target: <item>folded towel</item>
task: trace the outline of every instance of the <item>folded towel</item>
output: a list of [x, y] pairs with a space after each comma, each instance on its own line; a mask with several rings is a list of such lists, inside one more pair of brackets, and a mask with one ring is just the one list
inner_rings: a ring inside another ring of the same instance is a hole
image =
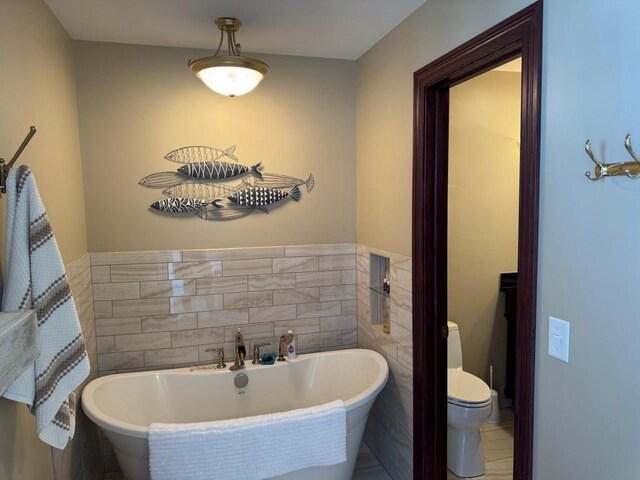
[[262, 480], [304, 468], [338, 464], [346, 461], [346, 410], [343, 402], [339, 400], [323, 405], [280, 413], [229, 420], [184, 424], [152, 424], [149, 429], [150, 470], [152, 480], [249, 480]]
[[42, 203], [32, 174], [26, 165], [18, 168], [10, 170], [7, 180], [7, 217], [3, 303], [2, 310], [6, 312], [33, 309], [37, 310], [39, 354], [33, 366], [16, 379], [3, 396], [29, 405], [36, 418], [36, 429], [41, 440], [61, 450], [73, 436], [75, 428], [75, 390], [89, 375], [90, 367], [77, 314], [58, 247]]

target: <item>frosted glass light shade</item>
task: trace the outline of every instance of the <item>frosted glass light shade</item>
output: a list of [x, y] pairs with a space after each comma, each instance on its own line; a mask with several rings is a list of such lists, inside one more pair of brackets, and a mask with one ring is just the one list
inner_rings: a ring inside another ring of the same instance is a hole
[[189, 61], [189, 66], [193, 73], [211, 89], [220, 94], [232, 97], [246, 94], [255, 88], [268, 72], [269, 68], [265, 63], [253, 58], [237, 56], [212, 56]]
[[201, 70], [197, 75], [209, 88], [222, 95], [233, 97], [245, 94], [254, 89], [265, 76], [259, 72], [248, 68], [238, 67], [221, 66], [219, 67], [212, 67]]

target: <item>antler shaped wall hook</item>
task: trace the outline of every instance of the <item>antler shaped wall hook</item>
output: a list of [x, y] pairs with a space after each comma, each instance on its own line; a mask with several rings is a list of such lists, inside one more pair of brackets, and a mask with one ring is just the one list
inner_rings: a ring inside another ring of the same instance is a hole
[[628, 133], [625, 137], [625, 147], [630, 156], [631, 156], [636, 163], [630, 166], [635, 167], [635, 171], [633, 173], [631, 168], [625, 170], [626, 175], [630, 178], [634, 179], [640, 177], [640, 161], [634, 152], [631, 143], [631, 135]]
[[632, 162], [622, 162], [607, 164], [602, 163], [596, 159], [593, 153], [590, 140], [587, 140], [585, 144], [585, 151], [596, 166], [594, 170], [594, 176], [588, 171], [584, 174], [590, 181], [596, 181], [608, 176], [620, 176], [624, 175], [633, 179], [640, 178], [640, 160], [634, 152], [631, 143], [631, 134], [625, 135], [625, 148], [634, 161]]

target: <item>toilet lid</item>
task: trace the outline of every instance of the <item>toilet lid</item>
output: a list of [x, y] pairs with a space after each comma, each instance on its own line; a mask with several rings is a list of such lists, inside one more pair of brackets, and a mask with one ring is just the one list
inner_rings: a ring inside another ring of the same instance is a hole
[[491, 392], [488, 386], [485, 382], [471, 374], [457, 369], [448, 369], [448, 400], [453, 403], [462, 404], [466, 404], [470, 406], [481, 406], [491, 401]]

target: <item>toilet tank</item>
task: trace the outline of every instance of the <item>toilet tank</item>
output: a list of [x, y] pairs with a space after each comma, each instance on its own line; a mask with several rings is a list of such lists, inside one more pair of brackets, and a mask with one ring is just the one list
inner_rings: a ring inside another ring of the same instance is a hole
[[461, 341], [458, 326], [455, 322], [447, 321], [449, 331], [447, 344], [448, 360], [448, 368], [456, 368], [461, 370], [463, 366], [462, 359]]

